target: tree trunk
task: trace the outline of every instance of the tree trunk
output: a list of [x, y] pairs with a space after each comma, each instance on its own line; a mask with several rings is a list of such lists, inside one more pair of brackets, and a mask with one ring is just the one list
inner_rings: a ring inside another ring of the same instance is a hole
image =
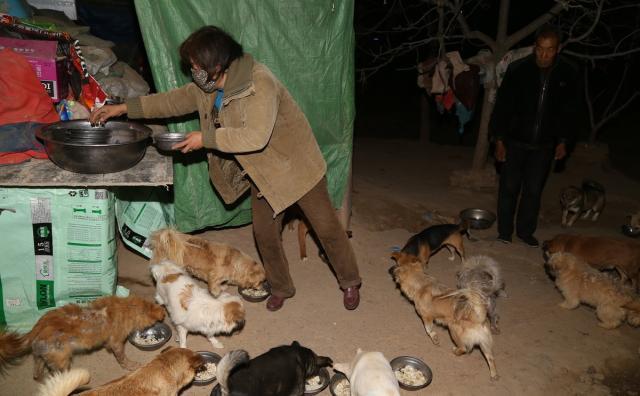
[[485, 86], [482, 105], [482, 110], [480, 123], [477, 140], [475, 147], [474, 155], [472, 165], [472, 170], [477, 171], [483, 168], [486, 161], [489, 147], [488, 134], [488, 128], [490, 119], [494, 105], [489, 100], [491, 88], [490, 86]]
[[425, 145], [429, 143], [430, 139], [431, 119], [431, 110], [429, 101], [426, 93], [422, 93], [420, 101], [420, 121], [419, 138], [419, 142], [421, 145]]

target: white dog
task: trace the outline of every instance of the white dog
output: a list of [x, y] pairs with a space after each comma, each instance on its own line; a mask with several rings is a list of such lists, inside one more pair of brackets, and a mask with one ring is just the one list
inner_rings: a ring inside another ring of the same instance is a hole
[[356, 356], [350, 364], [336, 363], [333, 366], [334, 370], [341, 372], [346, 375], [350, 383], [351, 396], [400, 396], [398, 382], [392, 369], [388, 361], [381, 352], [364, 352], [358, 348]]
[[212, 297], [206, 289], [200, 286], [180, 267], [169, 261], [163, 261], [150, 267], [153, 276], [156, 282], [156, 294], [155, 298], [158, 303], [164, 305], [177, 329], [180, 347], [186, 349], [186, 342], [187, 332], [196, 332], [205, 335], [215, 348], [223, 348], [223, 344], [218, 341], [214, 336], [221, 333], [230, 333], [244, 324], [245, 312], [241, 299], [224, 292], [217, 298]]

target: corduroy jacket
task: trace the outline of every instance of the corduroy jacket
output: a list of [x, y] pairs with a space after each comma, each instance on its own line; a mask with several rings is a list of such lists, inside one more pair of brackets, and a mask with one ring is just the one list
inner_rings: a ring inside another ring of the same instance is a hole
[[159, 118], [183, 115], [197, 111], [199, 115], [204, 147], [209, 149], [209, 172], [212, 183], [227, 205], [234, 202], [250, 187], [245, 175], [250, 178], [277, 215], [296, 202], [320, 181], [326, 172], [326, 165], [308, 120], [288, 91], [266, 66], [255, 61], [250, 55], [246, 54], [233, 62], [228, 70], [224, 88], [223, 105], [219, 113], [214, 110], [214, 104], [217, 93], [206, 94], [193, 83], [171, 91], [127, 100], [128, 114], [130, 118]]

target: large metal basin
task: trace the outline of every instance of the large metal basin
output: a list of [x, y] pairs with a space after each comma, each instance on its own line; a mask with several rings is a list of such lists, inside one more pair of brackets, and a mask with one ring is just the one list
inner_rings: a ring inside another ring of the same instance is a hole
[[151, 133], [151, 129], [139, 123], [120, 121], [109, 121], [102, 126], [93, 127], [88, 120], [77, 120], [60, 122], [43, 126], [38, 129], [36, 136], [43, 141], [47, 152], [51, 160], [60, 167], [73, 172], [87, 174], [97, 174], [118, 172], [131, 168], [144, 157]]

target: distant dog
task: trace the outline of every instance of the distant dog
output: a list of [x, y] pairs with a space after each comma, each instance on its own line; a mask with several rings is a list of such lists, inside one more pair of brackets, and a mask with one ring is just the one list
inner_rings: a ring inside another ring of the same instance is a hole
[[401, 250], [402, 252], [416, 256], [424, 263], [428, 261], [430, 256], [436, 253], [440, 248], [445, 247], [449, 250], [450, 254], [449, 260], [453, 261], [455, 257], [454, 252], [464, 259], [464, 251], [462, 235], [467, 232], [467, 226], [465, 222], [460, 224], [442, 224], [429, 227], [419, 233], [412, 236]]
[[612, 329], [618, 327], [626, 319], [630, 325], [636, 327], [640, 326], [640, 298], [630, 290], [619, 285], [607, 276], [592, 268], [579, 258], [569, 253], [554, 253], [545, 265], [548, 272], [555, 277], [555, 283], [565, 299], [559, 306], [566, 309], [575, 309], [582, 303], [595, 307], [597, 316], [600, 321], [598, 325], [607, 329]]
[[637, 241], [623, 240], [605, 237], [597, 237], [581, 235], [575, 235], [561, 234], [543, 243], [543, 250], [545, 258], [554, 253], [562, 252], [571, 253], [584, 260], [592, 267], [599, 270], [610, 269], [616, 269], [620, 276], [623, 282], [630, 280], [633, 287], [640, 292], [640, 245]]
[[105, 347], [114, 354], [119, 364], [125, 369], [132, 370], [137, 368], [140, 364], [127, 359], [125, 352], [125, 344], [127, 337], [132, 331], [144, 329], [165, 318], [165, 311], [161, 306], [134, 296], [123, 298], [111, 296], [97, 299], [85, 307], [74, 304], [66, 305], [48, 312], [41, 317], [30, 332], [21, 336], [13, 332], [0, 333], [0, 367], [5, 367], [10, 361], [31, 351], [34, 358], [34, 379], [41, 380], [45, 367], [54, 372], [70, 369], [73, 354]]
[[380, 352], [364, 352], [359, 348], [355, 357], [350, 364], [335, 363], [333, 366], [334, 370], [341, 372], [346, 375], [349, 380], [351, 396], [399, 396], [400, 394], [398, 383], [392, 368], [385, 356]]
[[223, 348], [223, 344], [215, 338], [216, 334], [226, 333], [228, 334], [243, 326], [245, 318], [245, 311], [241, 299], [237, 296], [233, 296], [227, 293], [223, 293], [217, 298], [212, 297], [205, 289], [195, 283], [194, 279], [187, 274], [184, 269], [169, 261], [164, 261], [150, 267], [152, 275], [156, 282], [156, 301], [165, 306], [171, 318], [177, 329], [180, 347], [186, 348], [187, 332], [196, 332], [205, 335], [215, 348]]
[[[205, 362], [199, 354], [188, 349], [168, 347], [164, 350], [150, 362], [136, 371], [80, 394], [86, 396], [109, 396], [113, 395], [132, 396], [176, 396], [180, 390], [192, 381], [198, 368], [202, 367]], [[71, 369], [73, 370], [58, 373], [51, 377], [40, 388], [38, 396], [67, 396], [79, 386], [88, 383], [90, 378], [89, 372], [85, 369]]]
[[606, 202], [605, 195], [605, 188], [600, 184], [591, 180], [584, 180], [581, 188], [573, 186], [565, 188], [562, 192], [560, 198], [562, 209], [562, 227], [571, 227], [579, 216], [583, 219], [587, 219], [591, 216], [592, 221], [596, 221], [603, 210]]
[[499, 316], [496, 312], [496, 299], [500, 296], [506, 296], [505, 287], [505, 283], [502, 277], [498, 264], [495, 260], [487, 256], [479, 255], [468, 258], [463, 262], [461, 270], [457, 272], [457, 285], [459, 289], [473, 289], [481, 292], [486, 298], [488, 302], [487, 312], [493, 335], [501, 333], [498, 326]]
[[452, 339], [455, 345], [454, 354], [459, 355], [471, 352], [475, 346], [479, 346], [489, 366], [491, 380], [497, 380], [498, 376], [492, 351], [493, 340], [487, 315], [487, 298], [481, 293], [472, 289], [463, 289], [451, 291], [439, 294], [443, 291], [435, 279], [424, 274], [422, 263], [415, 256], [400, 252], [391, 254], [397, 263], [392, 270], [395, 280], [406, 297], [414, 303], [416, 311], [423, 321], [426, 331], [434, 344], [439, 345], [439, 340], [433, 328], [433, 321], [448, 328]]
[[301, 346], [298, 342], [294, 342], [289, 346], [282, 346], [276, 347], [257, 357], [250, 360], [246, 350], [235, 350], [225, 355], [217, 366], [217, 377], [220, 384], [223, 396], [244, 396], [249, 395], [272, 396], [290, 395], [295, 396], [305, 394], [305, 380], [317, 375], [322, 367], [330, 366], [333, 362], [330, 358], [316, 355], [312, 350]]
[[151, 264], [159, 263], [165, 260], [169, 260], [184, 268], [192, 275], [207, 282], [211, 295], [218, 296], [225, 287], [223, 283], [228, 282], [244, 288], [259, 288], [266, 278], [264, 267], [246, 254], [228, 245], [209, 241], [203, 238], [181, 233], [171, 228], [164, 228], [152, 233], [150, 246], [153, 252]]

